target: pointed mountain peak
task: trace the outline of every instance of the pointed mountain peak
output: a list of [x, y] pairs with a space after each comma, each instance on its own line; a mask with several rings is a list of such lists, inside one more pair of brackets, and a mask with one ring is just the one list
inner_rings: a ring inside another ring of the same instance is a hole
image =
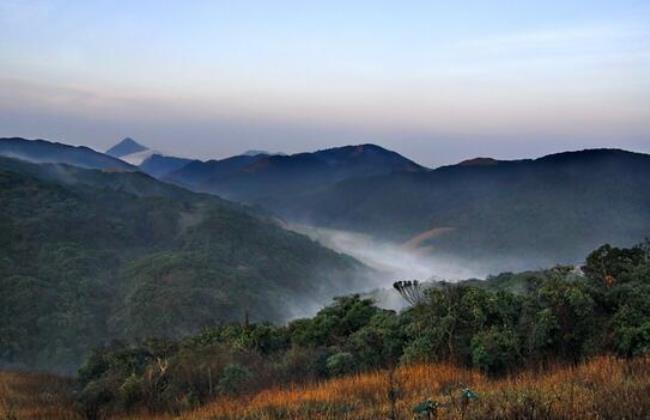
[[148, 148], [140, 144], [131, 138], [127, 137], [106, 151], [106, 154], [119, 158], [134, 153], [143, 151], [148, 150]]

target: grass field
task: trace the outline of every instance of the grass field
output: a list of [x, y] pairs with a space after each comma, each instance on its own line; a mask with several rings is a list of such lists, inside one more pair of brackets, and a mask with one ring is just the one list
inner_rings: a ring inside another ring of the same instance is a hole
[[[182, 413], [180, 419], [402, 419], [424, 418], [469, 419], [631, 419], [650, 418], [650, 359], [622, 360], [606, 357], [601, 357], [575, 367], [554, 367], [541, 372], [529, 371], [507, 378], [489, 379], [480, 373], [444, 364], [420, 365], [399, 368], [392, 373], [385, 371], [349, 376], [309, 385], [266, 390], [251, 396], [220, 398], [209, 404], [190, 412]], [[0, 419], [78, 419], [83, 417], [73, 408], [70, 380], [50, 375], [9, 372], [0, 372]], [[412, 409], [427, 399], [440, 404], [434, 412], [417, 414]], [[131, 413], [124, 418], [172, 418], [172, 416]], [[467, 387], [477, 395], [476, 399], [463, 399], [461, 391]]]
[[74, 409], [71, 381], [57, 376], [44, 374], [36, 374], [20, 372], [0, 371], [0, 419], [4, 420], [23, 419], [80, 419], [81, 417]]
[[[185, 418], [254, 419], [306, 418], [313, 419], [409, 419], [418, 417], [413, 411], [414, 406], [428, 399], [442, 404], [430, 418], [469, 419], [559, 419], [600, 418], [604, 419], [625, 418], [629, 419], [650, 418], [650, 359], [623, 361], [612, 358], [602, 357], [576, 367], [555, 367], [542, 372], [529, 371], [509, 378], [491, 380], [478, 373], [446, 365], [424, 365], [400, 368], [395, 372], [391, 381], [389, 372], [378, 372], [336, 379], [309, 386], [286, 389], [268, 390], [247, 398], [222, 399], [187, 414]], [[461, 397], [463, 388], [469, 388], [478, 398], [469, 400]], [[422, 413], [419, 418], [427, 418], [427, 414]]]

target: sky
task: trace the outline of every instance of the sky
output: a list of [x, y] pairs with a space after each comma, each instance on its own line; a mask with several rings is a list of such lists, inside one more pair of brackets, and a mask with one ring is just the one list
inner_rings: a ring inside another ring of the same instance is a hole
[[225, 157], [251, 149], [292, 153], [350, 144], [373, 143], [395, 150], [424, 165], [437, 166], [479, 156], [512, 159], [594, 147], [615, 147], [650, 153], [650, 0], [582, 1], [560, 0], [534, 1], [286, 1], [248, 0], [226, 1], [150, 1], [0, 0], [0, 136], [43, 138], [105, 150], [127, 135], [153, 148], [169, 154], [203, 159]]

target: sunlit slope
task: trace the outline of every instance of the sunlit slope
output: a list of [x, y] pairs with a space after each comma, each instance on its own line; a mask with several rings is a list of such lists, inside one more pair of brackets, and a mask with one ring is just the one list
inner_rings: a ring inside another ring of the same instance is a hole
[[[482, 419], [507, 419], [516, 418], [537, 419], [560, 418], [645, 418], [650, 415], [650, 401], [647, 397], [647, 391], [650, 386], [650, 362], [646, 359], [627, 361], [610, 358], [599, 358], [575, 367], [558, 367], [537, 371], [526, 371], [516, 376], [502, 379], [490, 379], [476, 372], [443, 364], [421, 365], [398, 368], [393, 375], [385, 371], [332, 379], [318, 384], [282, 389], [265, 390], [251, 397], [229, 399], [225, 398], [181, 417], [191, 419], [207, 418], [224, 419], [273, 419], [282, 418], [303, 419], [371, 419], [386, 418], [409, 419], [419, 414], [427, 419], [426, 400], [438, 407], [430, 410], [432, 418], [457, 419], [471, 418]], [[466, 398], [467, 388], [472, 393]]]
[[21, 420], [34, 419], [58, 419], [63, 420], [82, 419], [83, 415], [74, 408], [73, 380], [51, 375], [9, 371], [0, 371], [0, 418]]

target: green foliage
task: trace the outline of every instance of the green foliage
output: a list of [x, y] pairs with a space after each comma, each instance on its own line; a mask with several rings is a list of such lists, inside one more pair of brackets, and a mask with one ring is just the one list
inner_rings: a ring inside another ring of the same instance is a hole
[[[177, 411], [206, 401], [218, 393], [246, 393], [274, 385], [309, 381], [361, 371], [393, 367], [398, 363], [437, 360], [451, 361], [480, 369], [490, 375], [505, 375], [527, 366], [539, 367], [548, 362], [562, 361], [571, 363], [597, 354], [614, 353], [629, 357], [650, 354], [650, 282], [647, 259], [641, 258], [627, 264], [616, 273], [627, 281], [606, 287], [565, 267], [559, 267], [536, 273], [499, 275], [479, 286], [474, 283], [446, 284], [428, 289], [422, 302], [400, 313], [380, 309], [358, 295], [337, 298], [312, 318], [293, 321], [287, 326], [276, 326], [269, 323], [230, 323], [204, 328], [200, 333], [182, 340], [148, 340], [137, 345], [117, 343], [93, 353], [79, 373], [80, 382], [84, 387], [79, 399], [89, 411], [99, 409], [104, 415], [141, 404], [154, 411]], [[525, 278], [526, 292], [501, 287], [505, 284], [518, 284]]]
[[379, 311], [370, 319], [366, 325], [350, 335], [346, 345], [344, 347], [354, 353], [358, 362], [358, 367], [365, 370], [380, 367], [388, 367], [397, 363], [402, 354], [404, 345], [406, 340], [406, 335], [404, 329], [407, 324], [405, 317], [399, 317], [394, 311]]
[[328, 346], [341, 344], [351, 334], [355, 332], [368, 323], [371, 318], [379, 311], [370, 299], [360, 299], [359, 295], [340, 297], [335, 298], [335, 303], [319, 311], [316, 316], [309, 320], [300, 320], [292, 322], [289, 326], [296, 343], [309, 346]]
[[622, 283], [639, 279], [636, 275], [640, 274], [637, 269], [647, 266], [650, 247], [650, 243], [646, 242], [645, 244], [626, 249], [613, 247], [607, 244], [590, 253], [583, 268], [584, 273], [594, 282], [603, 284], [610, 283]]
[[412, 339], [404, 351], [404, 361], [425, 361], [445, 359], [453, 359], [469, 364], [472, 358], [472, 336], [475, 332], [489, 329], [494, 326], [514, 328], [518, 319], [523, 297], [505, 292], [492, 292], [485, 289], [475, 287], [446, 285], [442, 288], [429, 289], [426, 293], [426, 300], [420, 305], [412, 309], [413, 322], [408, 326], [407, 331]]
[[595, 303], [584, 281], [566, 281], [563, 276], [567, 273], [552, 272], [548, 280], [543, 283], [528, 297], [525, 308], [526, 318], [536, 320], [532, 324], [524, 323], [523, 327], [533, 331], [528, 350], [531, 355], [543, 357], [552, 354], [559, 354], [564, 358], [577, 360], [589, 350], [583, 347], [588, 343], [589, 336], [597, 330], [595, 309]]
[[472, 350], [472, 365], [491, 374], [502, 374], [512, 370], [519, 366], [521, 348], [517, 334], [511, 330], [503, 330], [497, 327], [493, 327], [488, 330], [482, 331], [474, 335], [471, 342]]
[[345, 352], [340, 352], [335, 354], [334, 354], [328, 358], [326, 364], [328, 371], [331, 376], [338, 376], [350, 373], [355, 369], [355, 362], [354, 357], [351, 353]]
[[252, 373], [246, 368], [235, 364], [226, 366], [218, 383], [219, 391], [225, 394], [237, 394], [242, 391], [247, 381], [252, 377]]
[[[114, 339], [138, 340], [144, 337], [180, 337], [196, 333], [204, 327], [242, 319], [247, 311], [253, 320], [284, 321], [288, 306], [297, 304], [306, 296], [334, 294], [338, 288], [347, 288], [368, 271], [354, 260], [330, 251], [303, 236], [284, 230], [274, 222], [237, 205], [213, 197], [191, 193], [139, 174], [112, 173], [63, 167], [33, 165], [9, 159], [0, 159], [0, 310], [0, 365], [68, 371], [76, 370], [92, 348]], [[287, 338], [273, 330], [259, 328], [250, 338], [262, 352], [271, 352], [287, 344]], [[321, 284], [330, 284], [330, 290], [323, 292]]]

